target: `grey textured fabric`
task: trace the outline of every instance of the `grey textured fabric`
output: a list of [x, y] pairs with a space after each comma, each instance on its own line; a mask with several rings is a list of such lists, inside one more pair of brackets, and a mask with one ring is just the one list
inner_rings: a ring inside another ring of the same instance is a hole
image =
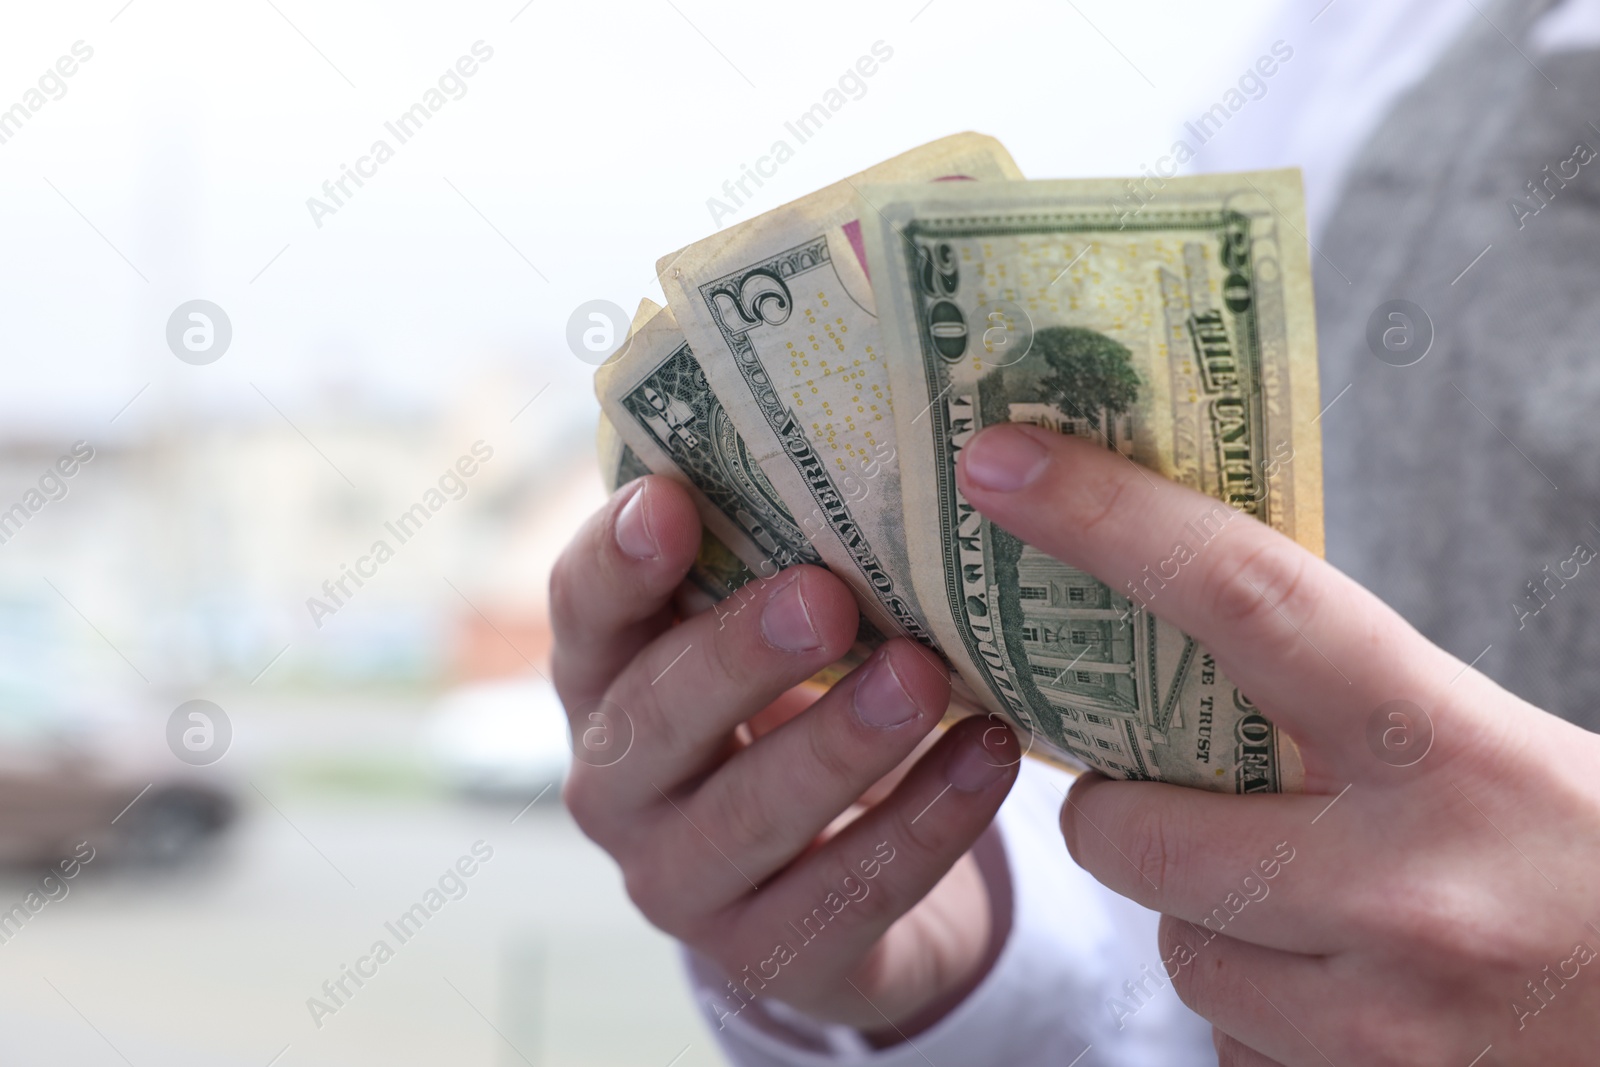
[[[1571, 171], [1577, 144], [1600, 151], [1600, 56], [1590, 51], [1535, 57], [1523, 38], [1549, 2], [1487, 5], [1426, 79], [1402, 97], [1358, 157], [1315, 260], [1324, 405], [1350, 386], [1323, 416], [1329, 560], [1391, 603], [1429, 638], [1468, 662], [1492, 645], [1477, 666], [1518, 695], [1589, 729], [1600, 727], [1600, 559], [1581, 561], [1600, 546], [1600, 157]], [[1430, 353], [1413, 367], [1386, 366], [1368, 348], [1368, 321], [1377, 307], [1395, 298], [1412, 300], [1427, 312], [1437, 333]], [[1538, 213], [1512, 211], [1513, 197]]]

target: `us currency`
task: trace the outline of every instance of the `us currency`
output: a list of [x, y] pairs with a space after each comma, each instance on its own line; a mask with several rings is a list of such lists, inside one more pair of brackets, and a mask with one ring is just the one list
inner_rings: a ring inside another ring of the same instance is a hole
[[[1297, 790], [1304, 780], [1298, 753], [1192, 638], [1145, 610], [1229, 521], [1260, 520], [1320, 554], [1322, 522], [1313, 305], [1298, 171], [1177, 178], [1141, 204], [1117, 181], [865, 186], [866, 243], [893, 385], [905, 523], [916, 592], [943, 650], [989, 710], [1009, 720], [1034, 752], [1121, 778], [1155, 780], [1236, 793]], [[1048, 556], [986, 521], [954, 485], [956, 455], [982, 427], [1003, 421], [1026, 421], [1093, 439], [1152, 470], [1209, 494], [1226, 506], [1173, 533], [1174, 549], [1118, 590]]]
[[[627, 342], [596, 376], [596, 389], [605, 421], [617, 440], [601, 440], [602, 465], [632, 478], [650, 472], [673, 478], [688, 489], [704, 526], [700, 551], [689, 577], [705, 598], [702, 604], [729, 602], [721, 611], [737, 611], [743, 600], [736, 593], [755, 576], [770, 577], [792, 564], [821, 562], [745, 445], [669, 311], [645, 299], [637, 313]], [[861, 639], [870, 643], [875, 635], [868, 629]]]
[[720, 397], [753, 462], [787, 506], [807, 542], [805, 546], [851, 586], [871, 629], [934, 643], [912, 584], [912, 562], [906, 549], [889, 375], [863, 259], [856, 190], [862, 183], [966, 178], [987, 181], [1021, 177], [1004, 148], [991, 138], [969, 132], [933, 142], [662, 258], [656, 267], [670, 305], [715, 394]]
[[602, 413], [598, 420], [596, 443], [602, 482], [607, 491], [611, 492], [650, 472], [638, 459], [629, 447], [622, 442], [610, 420]]
[[[679, 602], [685, 612], [691, 614], [710, 608], [735, 596], [756, 575], [708, 528], [703, 527], [697, 556], [686, 578], [687, 588], [680, 593]], [[608, 491], [613, 491], [643, 475], [654, 473], [622, 439], [607, 416], [602, 412], [598, 424], [597, 443], [602, 479]]]

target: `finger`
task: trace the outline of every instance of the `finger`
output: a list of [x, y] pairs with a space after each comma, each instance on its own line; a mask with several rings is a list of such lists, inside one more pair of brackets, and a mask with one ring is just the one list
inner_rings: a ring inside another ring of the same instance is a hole
[[1228, 796], [1157, 783], [1118, 782], [1090, 773], [1075, 781], [1060, 812], [1063, 836], [1073, 859], [1106, 887], [1151, 909], [1195, 923], [1208, 931], [1287, 951], [1324, 953], [1348, 946], [1339, 936], [1349, 908], [1360, 907], [1365, 897], [1355, 891], [1330, 901], [1327, 886], [1348, 880], [1343, 856], [1328, 849], [1306, 847], [1313, 821], [1328, 804], [1327, 797], [1306, 795]]
[[684, 817], [675, 828], [669, 820], [652, 844], [675, 861], [659, 865], [668, 884], [662, 895], [672, 896], [673, 883], [695, 880], [676, 896], [695, 899], [697, 907], [720, 907], [750, 891], [806, 849], [830, 822], [905, 758], [940, 721], [949, 698], [949, 671], [931, 653], [904, 639], [892, 641], [799, 716], [739, 752], [678, 804]]
[[570, 713], [596, 699], [636, 652], [670, 623], [667, 606], [700, 547], [700, 522], [691, 499], [681, 487], [661, 476], [646, 476], [618, 489], [609, 502], [586, 522], [553, 566], [550, 583], [550, 608], [554, 637], [552, 677]]
[[1218, 1067], [1283, 1067], [1279, 1063], [1246, 1046], [1230, 1035], [1219, 1029], [1213, 1027], [1213, 1041], [1218, 1059]]
[[[894, 922], [921, 901], [972, 845], [992, 819], [1016, 777], [1021, 748], [1009, 731], [984, 720], [967, 720], [953, 726], [885, 801], [861, 816], [821, 848], [790, 868], [738, 913], [732, 946], [767, 958], [777, 953], [782, 971], [798, 985], [838, 987]], [[750, 961], [720, 960], [731, 973]]]
[[992, 521], [1044, 552], [1090, 572], [1137, 605], [1141, 604], [1206, 645], [1230, 679], [1297, 739], [1310, 743], [1322, 760], [1355, 755], [1366, 715], [1386, 701], [1409, 698], [1428, 708], [1460, 664], [1427, 641], [1376, 597], [1286, 537], [1208, 497], [1152, 474], [1114, 451], [1030, 425], [992, 425], [961, 451], [957, 481], [964, 495]]
[[1242, 1046], [1262, 1058], [1238, 1062], [1300, 1064], [1331, 1062], [1322, 1056], [1348, 1048], [1330, 1035], [1327, 1013], [1318, 1011], [1319, 998], [1328, 998], [1331, 968], [1327, 958], [1286, 953], [1209, 933], [1177, 918], [1162, 916], [1158, 937], [1164, 968], [1182, 1002]]
[[[605, 767], [604, 783], [593, 798], [597, 806], [624, 813], [648, 804], [676, 803], [690, 791], [685, 786], [723, 756], [732, 730], [850, 648], [860, 617], [851, 592], [838, 578], [818, 567], [800, 566], [741, 589], [744, 607], [737, 612], [700, 614], [660, 635], [628, 663], [605, 694], [609, 710], [626, 722], [632, 744], [625, 757]], [[594, 776], [586, 765], [576, 789], [586, 795]]]

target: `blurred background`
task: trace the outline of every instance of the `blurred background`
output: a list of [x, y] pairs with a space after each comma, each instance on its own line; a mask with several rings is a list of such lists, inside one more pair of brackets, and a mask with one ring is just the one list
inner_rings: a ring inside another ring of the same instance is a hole
[[[1134, 174], [1167, 152], [1182, 122], [1214, 103], [1256, 56], [1272, 2], [934, 0], [765, 6], [698, 0], [612, 4], [117, 0], [56, 5], [6, 5], [0, 36], [0, 859], [0, 1063], [290, 1066], [362, 1063], [698, 1066], [719, 1058], [679, 979], [676, 949], [631, 911], [613, 865], [575, 831], [556, 799], [568, 752], [560, 710], [546, 686], [545, 576], [569, 533], [603, 498], [593, 456], [592, 366], [568, 348], [568, 319], [586, 301], [659, 299], [654, 260], [718, 228], [707, 205], [879, 40], [894, 56], [725, 226], [933, 138], [970, 128], [998, 135], [1030, 177]], [[366, 984], [323, 992], [475, 846], [493, 853]], [[476, 68], [403, 143], [388, 129], [466, 55]], [[385, 527], [439, 489], [444, 502], [403, 544]], [[383, 138], [393, 155], [327, 191]], [[440, 484], [465, 455], [475, 473]], [[381, 538], [394, 558], [361, 563]]]

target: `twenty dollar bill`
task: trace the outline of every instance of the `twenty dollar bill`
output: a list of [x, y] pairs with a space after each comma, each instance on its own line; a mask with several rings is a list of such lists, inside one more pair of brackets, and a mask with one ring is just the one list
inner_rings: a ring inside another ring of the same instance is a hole
[[[1120, 181], [1082, 181], [865, 186], [861, 215], [893, 393], [906, 535], [918, 600], [940, 645], [985, 705], [1011, 722], [1035, 753], [1090, 766], [1109, 774], [1240, 793], [1297, 790], [1304, 780], [1297, 750], [1218, 669], [1204, 647], [1144, 609], [1176, 571], [1240, 512], [1267, 523], [1315, 552], [1322, 550], [1320, 450], [1312, 295], [1298, 173], [1277, 171], [1175, 179], [1133, 211]], [[1146, 467], [1209, 494], [1229, 506], [1173, 534], [1174, 552], [1119, 590], [1043, 554], [989, 523], [964, 500], [955, 485], [956, 454], [983, 426], [1022, 420], [1093, 438]]]

